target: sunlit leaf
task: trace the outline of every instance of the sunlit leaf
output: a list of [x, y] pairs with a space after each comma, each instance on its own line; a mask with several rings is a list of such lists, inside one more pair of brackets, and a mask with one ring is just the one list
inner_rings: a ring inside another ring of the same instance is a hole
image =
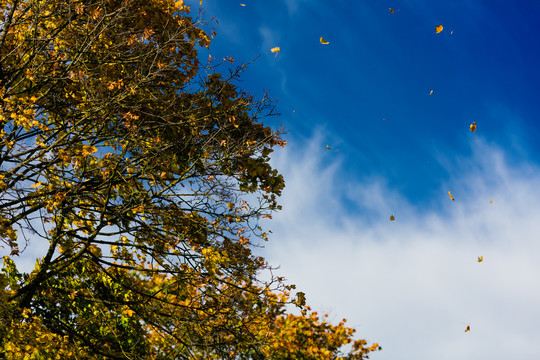
[[329, 150], [332, 148], [328, 145], [326, 145], [326, 148]]
[[389, 12], [393, 14], [395, 14], [395, 11], [391, 8], [389, 8]]
[[452, 195], [450, 191], [448, 191], [449, 196], [452, 201], [454, 201], [455, 200]]
[[390, 217], [390, 221], [394, 221], [395, 219], [394, 215], [391, 215]]
[[175, 6], [180, 10], [182, 10], [184, 7], [183, 0], [176, 0], [175, 2]]
[[329, 44], [329, 42], [322, 37], [320, 37], [320, 43], [324, 45]]
[[434, 92], [434, 90], [431, 90], [429, 94], [430, 95], [432, 95]]
[[37, 184], [29, 185], [32, 187], [37, 189], [40, 185], [41, 186], [42, 183], [40, 182], [35, 183]]
[[477, 259], [477, 260], [479, 263], [484, 261], [483, 256], [479, 256]]
[[476, 129], [476, 122], [473, 122], [470, 126], [470, 129], [473, 133]]
[[276, 53], [276, 56], [279, 51], [280, 51], [280, 47], [273, 47], [272, 49], [271, 47], [271, 52]]
[[465, 332], [466, 332], [470, 331], [470, 325], [469, 323], [466, 327]]
[[247, 6], [245, 4], [241, 3], [240, 2], [240, 6]]
[[435, 27], [435, 31], [437, 34], [443, 31], [443, 27], [442, 25], [438, 25]]

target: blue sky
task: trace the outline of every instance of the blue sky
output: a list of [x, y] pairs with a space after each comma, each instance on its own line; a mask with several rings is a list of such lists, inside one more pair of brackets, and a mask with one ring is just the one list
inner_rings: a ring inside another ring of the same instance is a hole
[[[323, 142], [340, 149], [350, 171], [360, 176], [384, 175], [390, 184], [417, 200], [429, 201], [435, 194], [433, 189], [449, 172], [435, 161], [437, 154], [470, 154], [474, 136], [469, 130], [470, 122], [478, 122], [477, 136], [512, 150], [518, 159], [538, 157], [540, 149], [535, 140], [540, 134], [536, 125], [540, 54], [540, 48], [536, 35], [540, 27], [537, 20], [540, 10], [540, 2], [521, 2], [517, 5], [507, 1], [457, 1], [447, 2], [408, 1], [386, 3], [378, 1], [245, 1], [245, 8], [237, 1], [204, 0], [203, 5], [207, 17], [215, 16], [217, 34], [211, 51], [218, 59], [229, 55], [239, 62], [246, 62], [260, 56], [244, 74], [242, 85], [256, 95], [266, 88], [279, 103], [278, 109], [282, 115], [277, 121], [287, 127], [289, 140], [310, 138], [318, 128], [326, 133]], [[269, 50], [277, 45], [282, 49], [276, 58]], [[436, 35], [433, 27], [443, 23], [444, 31]], [[329, 45], [319, 44], [320, 35], [329, 40]], [[394, 16], [388, 10], [389, 6], [398, 11]]]
[[[282, 199], [284, 210], [266, 224], [274, 233], [263, 254], [292, 282], [297, 284], [317, 310], [328, 311], [338, 320], [345, 316], [361, 337], [381, 343], [383, 351], [373, 355], [372, 359], [540, 359], [540, 311], [537, 306], [540, 302], [540, 223], [540, 129], [539, 125], [540, 65], [540, 1], [409, 1], [202, 0], [206, 18], [217, 17], [216, 36], [210, 51], [218, 59], [230, 55], [239, 63], [256, 59], [243, 75], [240, 85], [257, 96], [268, 89], [282, 115], [268, 120], [269, 125], [286, 127], [288, 146], [274, 155], [273, 162], [284, 175], [287, 186]], [[445, 29], [438, 35], [433, 28], [441, 23]], [[473, 135], [468, 126], [475, 121], [478, 129]], [[282, 49], [276, 57], [270, 50], [277, 45]], [[321, 36], [331, 43], [320, 45]], [[456, 200], [449, 200], [449, 189]], [[475, 261], [482, 254], [484, 263]], [[468, 323], [472, 331], [463, 332]], [[191, 10], [199, 9], [198, 0]]]

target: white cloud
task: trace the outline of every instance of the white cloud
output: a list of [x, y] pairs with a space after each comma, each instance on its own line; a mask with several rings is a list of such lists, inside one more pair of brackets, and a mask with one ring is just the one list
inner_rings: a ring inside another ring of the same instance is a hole
[[[355, 180], [352, 174], [347, 174], [340, 159], [345, 154], [326, 152], [320, 138], [316, 137], [304, 146], [293, 144], [275, 156], [273, 162], [284, 174], [287, 186], [282, 201], [284, 208], [268, 225], [274, 233], [264, 252], [271, 265], [281, 265], [280, 272], [307, 294], [308, 301], [317, 310], [330, 311], [336, 320], [347, 317], [359, 336], [382, 344], [383, 350], [372, 357], [381, 360], [400, 358], [426, 359], [509, 359], [539, 359], [540, 349], [535, 343], [540, 336], [540, 281], [540, 242], [537, 235], [540, 231], [540, 170], [531, 164], [509, 164], [502, 150], [481, 140], [474, 142], [471, 158], [446, 159], [453, 178], [441, 180], [441, 197], [426, 206], [415, 204], [386, 186], [384, 179]], [[457, 201], [451, 202], [446, 191], [451, 187]], [[475, 260], [481, 254], [485, 259], [482, 264]], [[390, 214], [397, 215], [394, 223], [389, 220]], [[463, 332], [470, 322], [471, 332]]]

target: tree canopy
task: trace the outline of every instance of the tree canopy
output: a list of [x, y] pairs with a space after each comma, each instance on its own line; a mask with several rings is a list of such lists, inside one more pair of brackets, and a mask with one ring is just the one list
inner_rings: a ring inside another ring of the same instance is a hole
[[[190, 8], [181, 1], [163, 0], [13, 0], [0, 2], [2, 18], [0, 33], [0, 193], [0, 237], [4, 251], [0, 290], [0, 355], [12, 359], [74, 358], [81, 359], [155, 359], [296, 358], [288, 355], [290, 344], [310, 345], [310, 358], [336, 358], [340, 346], [351, 342], [353, 330], [340, 325], [322, 325], [304, 310], [301, 316], [286, 315], [285, 306], [292, 301], [303, 307], [302, 294], [290, 301], [287, 287], [279, 278], [261, 282], [258, 275], [270, 265], [253, 251], [257, 241], [268, 237], [257, 221], [279, 208], [277, 200], [285, 184], [282, 176], [268, 162], [274, 147], [286, 145], [279, 132], [263, 125], [261, 120], [275, 113], [269, 98], [256, 99], [240, 89], [235, 81], [245, 66], [231, 69], [227, 75], [198, 58], [198, 48], [210, 46], [212, 30], [199, 19], [190, 17]], [[28, 246], [44, 246], [45, 252], [29, 273], [19, 271], [16, 258]], [[310, 330], [315, 337], [307, 344], [291, 332], [286, 346], [284, 333], [291, 326]], [[359, 359], [376, 348], [357, 341], [347, 356]]]

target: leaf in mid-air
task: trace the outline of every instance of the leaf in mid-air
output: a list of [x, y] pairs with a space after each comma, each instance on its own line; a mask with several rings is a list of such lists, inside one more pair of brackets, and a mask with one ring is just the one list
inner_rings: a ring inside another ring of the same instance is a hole
[[435, 27], [435, 31], [437, 34], [443, 31], [443, 27], [442, 25], [438, 25]]
[[465, 330], [465, 332], [471, 331], [470, 330], [470, 324], [468, 324]]
[[328, 44], [330, 43], [321, 36], [320, 39], [320, 43], [324, 45]]
[[470, 129], [473, 133], [476, 129], [476, 122], [473, 122], [470, 126]]
[[434, 92], [434, 90], [431, 90], [429, 94], [430, 95], [432, 95]]
[[455, 200], [452, 195], [450, 191], [448, 191], [449, 196], [452, 201], [456, 201]]
[[484, 261], [483, 256], [479, 256], [477, 259], [477, 263], [478, 261], [479, 263]]
[[271, 52], [276, 53], [278, 53], [280, 51], [280, 47], [275, 47], [271, 49]]
[[395, 11], [391, 8], [389, 8], [389, 12], [393, 14], [395, 14]]
[[390, 221], [394, 221], [395, 219], [394, 215], [391, 215], [390, 217]]

